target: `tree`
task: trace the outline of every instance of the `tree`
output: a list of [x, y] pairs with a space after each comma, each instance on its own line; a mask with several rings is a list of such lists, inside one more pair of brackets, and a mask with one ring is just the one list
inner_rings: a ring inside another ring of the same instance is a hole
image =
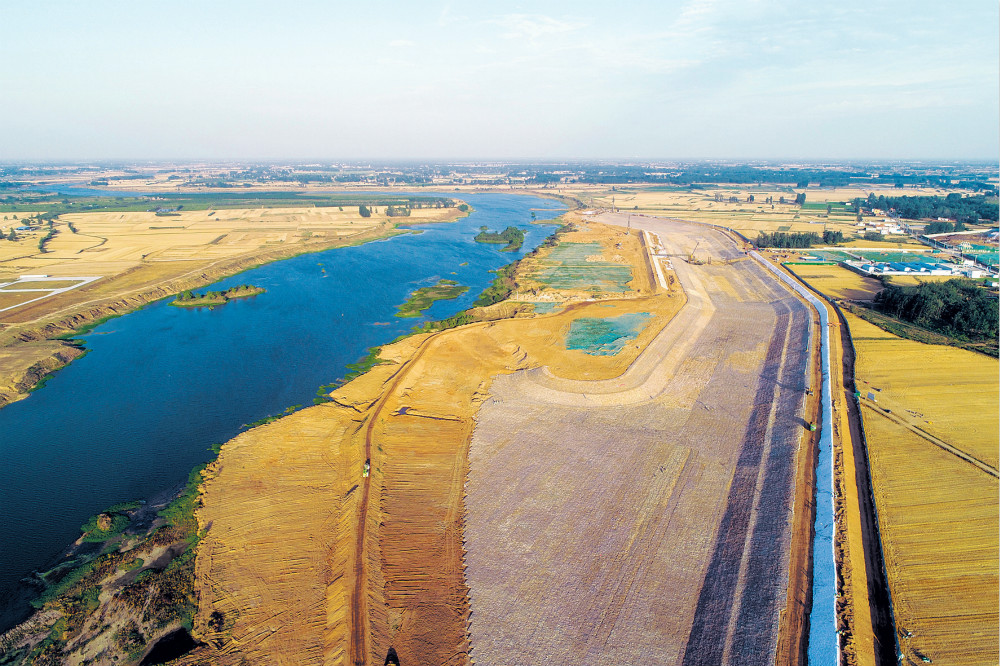
[[806, 196], [804, 192], [802, 193], [798, 193], [796, 196], [795, 200], [795, 204], [799, 205], [803, 205], [804, 204], [806, 200]]
[[359, 205], [359, 213], [363, 218], [367, 218], [371, 217], [372, 211], [365, 205]]

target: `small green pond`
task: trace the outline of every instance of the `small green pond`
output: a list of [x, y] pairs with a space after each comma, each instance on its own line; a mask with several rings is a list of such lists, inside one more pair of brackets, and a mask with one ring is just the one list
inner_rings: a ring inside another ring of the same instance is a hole
[[614, 355], [623, 349], [626, 344], [637, 337], [652, 316], [648, 313], [633, 313], [611, 318], [582, 318], [572, 321], [566, 340], [566, 348], [572, 350], [580, 350], [592, 355]]

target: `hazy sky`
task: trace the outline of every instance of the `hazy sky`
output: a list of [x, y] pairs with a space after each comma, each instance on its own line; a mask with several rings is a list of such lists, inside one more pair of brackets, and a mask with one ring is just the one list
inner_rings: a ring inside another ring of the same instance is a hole
[[0, 15], [0, 160], [139, 158], [505, 159], [528, 158], [998, 158], [1000, 117], [1000, 13], [997, 0], [931, 1], [656, 0], [536, 2], [184, 0], [1, 0]]

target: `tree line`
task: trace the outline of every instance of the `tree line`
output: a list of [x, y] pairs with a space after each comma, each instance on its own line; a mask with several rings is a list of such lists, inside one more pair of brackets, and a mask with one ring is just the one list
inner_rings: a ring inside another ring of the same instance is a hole
[[755, 245], [760, 248], [807, 248], [818, 243], [820, 239], [817, 233], [811, 232], [796, 232], [792, 233], [782, 232], [759, 232]]
[[969, 280], [956, 279], [943, 282], [927, 282], [915, 287], [888, 286], [877, 294], [874, 301], [875, 307], [883, 313], [934, 331], [955, 337], [974, 340], [996, 340], [998, 333], [998, 300], [987, 291]]
[[930, 235], [953, 232], [964, 231], [966, 230], [966, 226], [961, 222], [954, 223], [941, 221], [937, 221], [928, 224], [924, 230], [924, 235]]
[[977, 195], [964, 197], [958, 193], [951, 193], [945, 197], [933, 196], [916, 196], [888, 197], [881, 195], [877, 197], [872, 193], [866, 198], [854, 198], [853, 205], [856, 211], [879, 209], [884, 211], [895, 210], [899, 217], [907, 219], [950, 218], [960, 223], [976, 223], [980, 219], [998, 221], [998, 204], [983, 195]]

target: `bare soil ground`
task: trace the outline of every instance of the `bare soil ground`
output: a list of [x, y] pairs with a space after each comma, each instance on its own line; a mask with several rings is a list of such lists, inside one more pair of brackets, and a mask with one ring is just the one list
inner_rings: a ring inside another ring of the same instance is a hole
[[[466, 536], [473, 658], [480, 663], [773, 663], [780, 615], [786, 601], [795, 458], [804, 431], [803, 402], [806, 379], [808, 310], [748, 262], [695, 267], [674, 261], [689, 303], [621, 378], [589, 383], [535, 370], [496, 378], [479, 413], [470, 452]], [[707, 237], [716, 261], [737, 258], [732, 244], [703, 229], [648, 221], [679, 257]], [[658, 350], [660, 339], [675, 343]]]

